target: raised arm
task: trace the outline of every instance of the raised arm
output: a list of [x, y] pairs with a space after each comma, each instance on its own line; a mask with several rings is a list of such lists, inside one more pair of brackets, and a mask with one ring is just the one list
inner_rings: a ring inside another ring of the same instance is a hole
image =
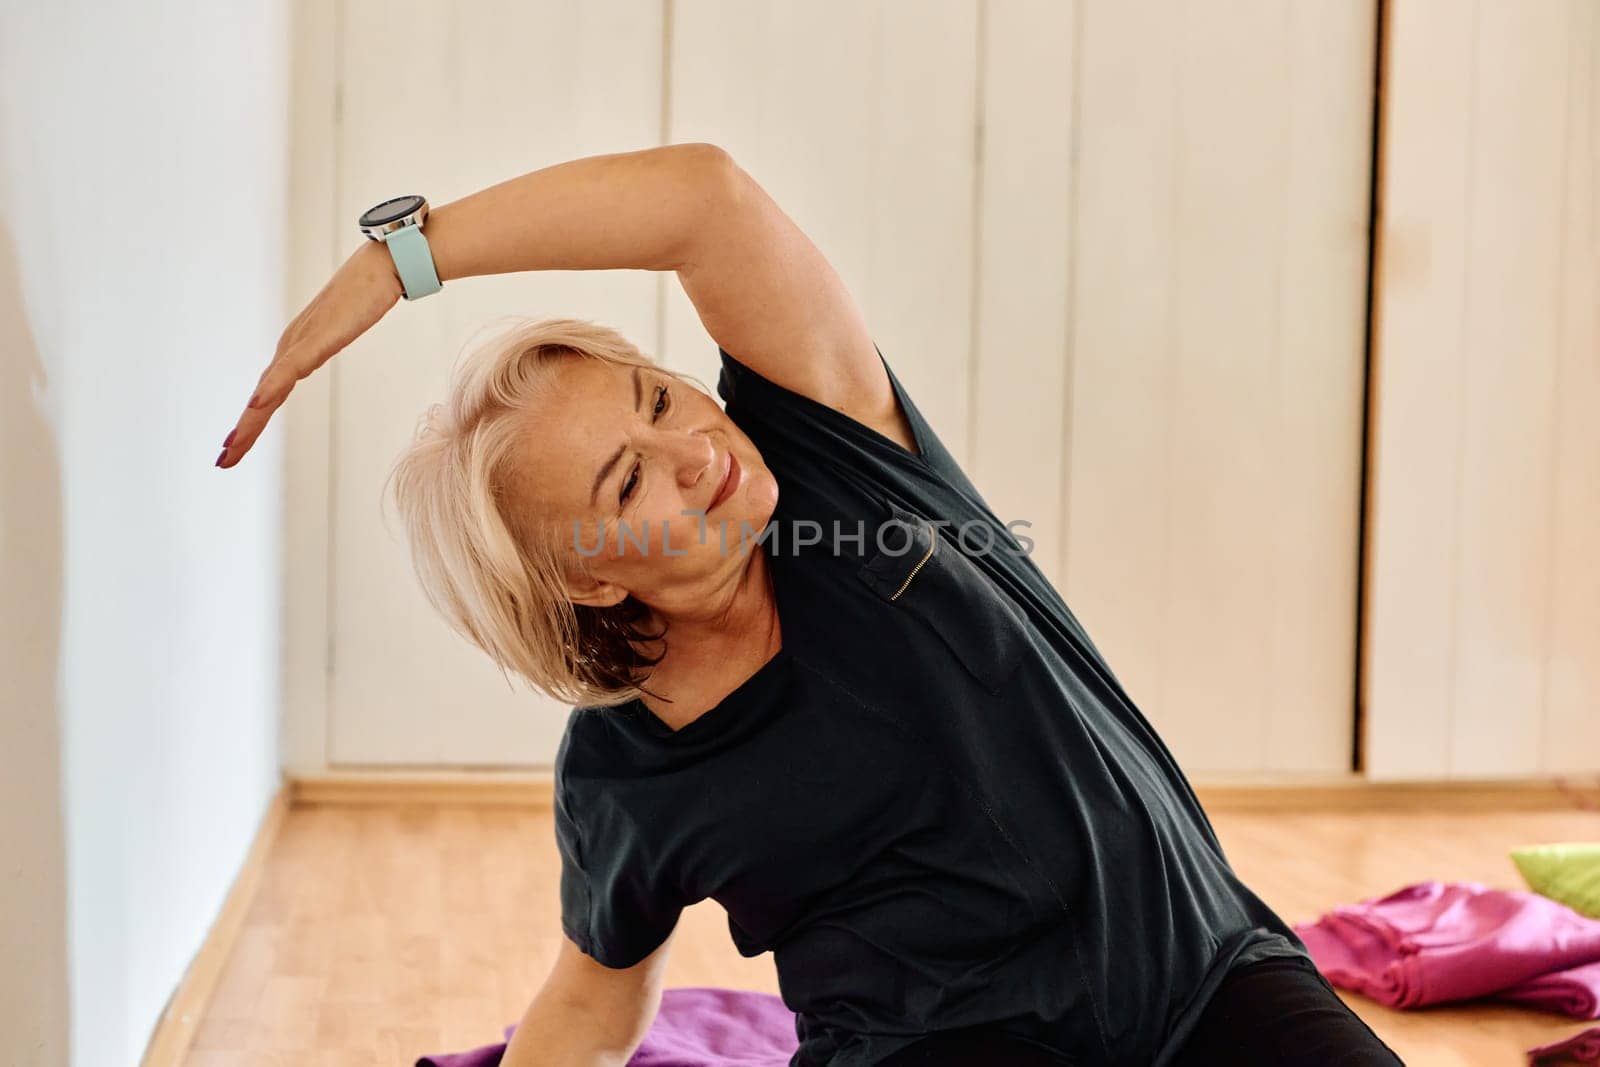
[[[699, 142], [578, 159], [532, 172], [435, 209], [424, 227], [441, 281], [479, 275], [540, 270], [644, 269], [676, 271], [714, 341], [761, 374], [910, 442], [860, 314], [832, 267], [755, 182], [718, 146]], [[364, 240], [311, 302], [290, 322], [235, 427], [227, 436], [217, 466], [232, 467], [247, 453], [299, 380], [306, 378], [382, 318], [400, 298], [403, 290], [385, 247]]]

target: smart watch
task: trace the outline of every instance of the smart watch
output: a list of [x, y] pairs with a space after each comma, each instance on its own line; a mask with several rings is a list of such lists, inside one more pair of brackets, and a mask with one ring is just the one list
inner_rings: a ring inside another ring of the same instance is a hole
[[387, 200], [369, 209], [358, 219], [358, 226], [367, 237], [385, 244], [393, 260], [403, 286], [406, 300], [415, 300], [438, 291], [442, 288], [428, 243], [421, 230], [430, 210], [424, 196], [408, 195]]

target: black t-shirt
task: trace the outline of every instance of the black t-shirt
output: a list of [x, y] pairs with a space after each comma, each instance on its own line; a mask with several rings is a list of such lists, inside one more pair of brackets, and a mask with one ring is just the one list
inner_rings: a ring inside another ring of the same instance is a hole
[[984, 1025], [1045, 1044], [1079, 1064], [1163, 1064], [1182, 1042], [1228, 968], [1270, 956], [1305, 955], [1293, 931], [1235, 877], [1186, 779], [1062, 599], [969, 481], [892, 373], [889, 378], [917, 440], [919, 456], [844, 414], [769, 381], [721, 350], [725, 410], [758, 447], [780, 488], [767, 550], [783, 637], [782, 650], [715, 707], [675, 733], [641, 703], [574, 709], [555, 760], [563, 929], [588, 954], [609, 967], [631, 966], [662, 944], [685, 906], [710, 897], [725, 906], [734, 943], [746, 957], [772, 950], [785, 1003], [797, 1013], [798, 1065], [869, 1066], [931, 1032]]

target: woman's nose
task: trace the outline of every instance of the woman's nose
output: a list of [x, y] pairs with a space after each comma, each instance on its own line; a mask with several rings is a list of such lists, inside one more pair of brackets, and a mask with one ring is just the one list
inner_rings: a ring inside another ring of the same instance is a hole
[[688, 432], [680, 435], [673, 435], [675, 439], [672, 443], [674, 463], [679, 483], [684, 488], [693, 487], [715, 462], [716, 452], [711, 440], [707, 435], [697, 432]]

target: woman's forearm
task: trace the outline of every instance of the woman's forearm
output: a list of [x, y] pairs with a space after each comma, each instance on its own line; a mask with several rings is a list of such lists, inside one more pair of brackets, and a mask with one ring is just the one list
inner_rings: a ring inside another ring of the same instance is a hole
[[732, 160], [717, 146], [697, 142], [578, 159], [537, 170], [444, 205], [431, 212], [424, 228], [440, 279], [540, 270], [675, 269], [683, 262], [684, 249], [725, 190]]
[[559, 985], [555, 978], [540, 989], [513, 1033], [503, 1058], [503, 1067], [624, 1067], [645, 1036], [660, 1005], [659, 988], [635, 1004], [626, 996], [617, 1002], [597, 997], [598, 1004], [587, 1003], [582, 995]]

